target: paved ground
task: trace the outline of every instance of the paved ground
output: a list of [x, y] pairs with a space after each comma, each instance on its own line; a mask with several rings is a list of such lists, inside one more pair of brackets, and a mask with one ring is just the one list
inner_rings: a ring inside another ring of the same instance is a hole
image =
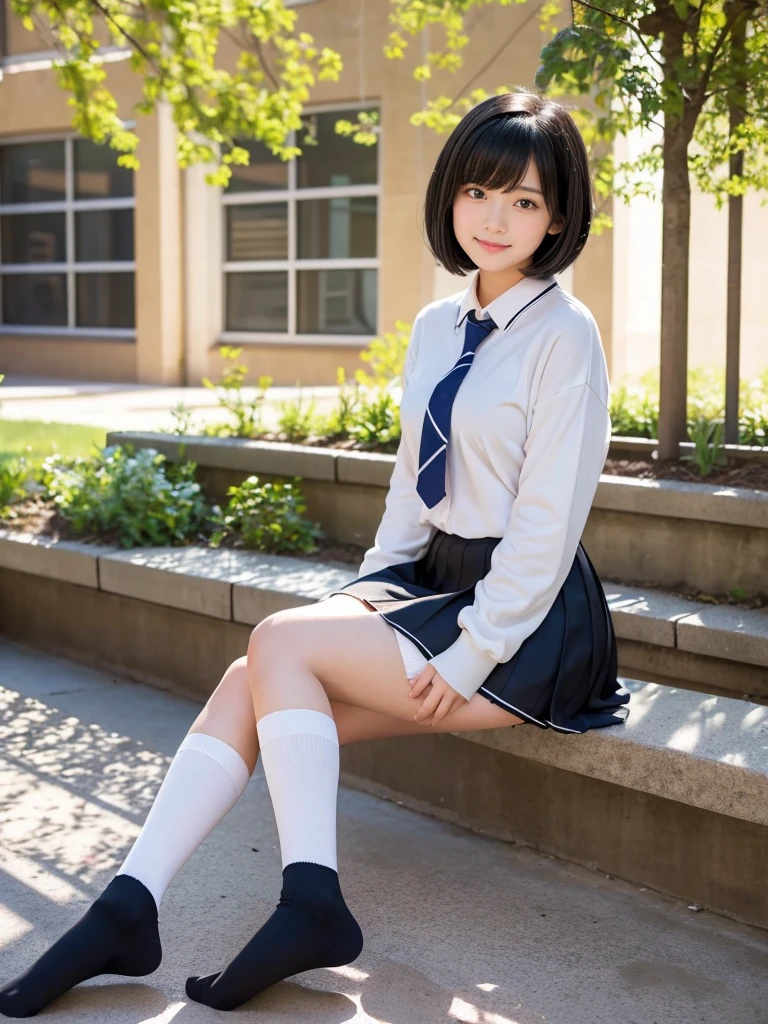
[[[111, 430], [152, 430], [172, 428], [175, 421], [170, 411], [182, 401], [193, 412], [192, 425], [230, 420], [228, 414], [220, 409], [215, 395], [211, 390], [201, 387], [164, 387], [148, 385], [82, 382], [61, 382], [7, 375], [0, 388], [0, 418], [65, 422], [101, 426]], [[276, 427], [280, 403], [299, 399], [298, 387], [270, 387], [263, 406], [263, 422], [266, 430]], [[314, 396], [316, 413], [328, 413], [337, 403], [338, 388], [334, 385], [301, 388], [302, 405], [306, 407]], [[254, 387], [243, 388], [243, 395], [252, 398], [258, 393]]]
[[[273, 987], [235, 1012], [233, 1019], [272, 1024], [332, 1024], [374, 1022], [393, 1024], [721, 1024], [764, 1024], [768, 1017], [768, 934], [597, 873], [500, 842], [342, 787], [339, 797], [339, 866], [344, 893], [364, 932], [366, 945], [358, 961], [346, 968], [308, 972]], [[199, 710], [194, 702], [0, 641], [0, 983], [12, 978], [79, 917], [118, 868], [149, 808], [172, 755]], [[134, 981], [102, 977], [73, 990], [41, 1014], [41, 1019], [88, 1024], [192, 1024], [223, 1019], [222, 1014], [186, 1000], [184, 978], [222, 967], [275, 908], [281, 879], [277, 832], [260, 764], [241, 800], [177, 876], [161, 905], [160, 926], [165, 958], [155, 975]]]

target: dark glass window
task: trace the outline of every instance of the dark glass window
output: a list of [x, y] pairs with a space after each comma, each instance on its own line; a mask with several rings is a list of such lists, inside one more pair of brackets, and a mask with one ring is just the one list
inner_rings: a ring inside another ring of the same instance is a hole
[[250, 205], [231, 205], [226, 207], [227, 237], [226, 241], [227, 261], [288, 259], [288, 203], [263, 203]]
[[[302, 151], [302, 155], [296, 158], [297, 174], [297, 188], [361, 184], [375, 184], [377, 180], [378, 145], [368, 146], [354, 142], [352, 138], [337, 134], [334, 129], [335, 123], [342, 119], [354, 121], [358, 118], [358, 110], [338, 110], [303, 115], [304, 128], [297, 133], [296, 144]], [[317, 140], [317, 145], [307, 144], [302, 140], [308, 128]]]
[[250, 161], [248, 165], [231, 164], [232, 177], [226, 191], [231, 192], [258, 191], [288, 188], [288, 163], [273, 155], [266, 145], [259, 140], [240, 140], [238, 144], [249, 152]]
[[130, 208], [123, 209], [76, 211], [75, 216], [75, 258], [77, 262], [133, 261], [134, 257], [134, 211]]
[[74, 145], [75, 199], [97, 199], [133, 196], [134, 190], [133, 170], [118, 165], [117, 160], [121, 154], [106, 144], [97, 144], [87, 139], [76, 139]]
[[337, 259], [375, 257], [377, 252], [377, 197], [350, 197], [341, 196], [328, 199], [312, 200], [302, 200], [297, 203], [298, 258], [314, 259], [323, 258]]
[[22, 214], [7, 214], [0, 217], [0, 243], [3, 263], [10, 264], [43, 262], [48, 263], [66, 262], [66, 246], [65, 213]]
[[286, 272], [273, 272], [243, 273], [226, 273], [226, 329], [232, 331], [265, 331], [285, 332], [288, 328], [288, 276]]
[[135, 316], [134, 273], [109, 272], [107, 273], [82, 273], [76, 275], [76, 326], [90, 328], [133, 328], [135, 324]]
[[63, 141], [42, 142], [4, 145], [0, 150], [0, 200], [1, 204], [59, 201], [66, 199], [65, 152]]
[[372, 269], [330, 269], [318, 271], [300, 270], [297, 274], [298, 311], [297, 329], [299, 333], [359, 334], [372, 334], [376, 333], [377, 305], [377, 271]]
[[65, 274], [5, 274], [2, 279], [2, 318], [4, 323], [11, 325], [59, 326], [67, 326], [67, 291]]

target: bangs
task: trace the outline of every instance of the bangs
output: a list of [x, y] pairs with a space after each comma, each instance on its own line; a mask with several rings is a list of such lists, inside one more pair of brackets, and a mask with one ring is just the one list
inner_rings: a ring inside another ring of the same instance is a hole
[[472, 183], [491, 190], [512, 191], [519, 185], [534, 154], [534, 136], [529, 122], [524, 118], [506, 119], [487, 122], [477, 134], [465, 144], [454, 166], [457, 188]]
[[453, 166], [453, 182], [449, 184], [455, 194], [462, 186], [472, 183], [490, 190], [499, 190], [509, 194], [521, 184], [532, 158], [537, 168], [546, 205], [552, 217], [562, 217], [563, 211], [557, 186], [557, 174], [553, 152], [546, 135], [536, 129], [534, 119], [527, 117], [505, 117], [487, 121], [462, 147]]

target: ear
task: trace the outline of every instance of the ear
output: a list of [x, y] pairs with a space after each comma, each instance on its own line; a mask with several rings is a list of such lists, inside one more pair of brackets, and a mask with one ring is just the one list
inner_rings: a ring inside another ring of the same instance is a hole
[[547, 233], [552, 234], [557, 234], [561, 232], [563, 225], [562, 223], [558, 224], [553, 222], [547, 230]]

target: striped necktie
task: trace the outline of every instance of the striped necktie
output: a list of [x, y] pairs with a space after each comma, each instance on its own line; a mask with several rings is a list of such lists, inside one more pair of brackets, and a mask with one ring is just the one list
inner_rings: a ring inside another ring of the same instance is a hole
[[452, 406], [461, 383], [471, 367], [477, 347], [497, 325], [491, 318], [478, 321], [475, 310], [471, 310], [467, 317], [462, 354], [454, 366], [437, 382], [426, 408], [421, 437], [419, 457], [419, 469], [416, 490], [428, 508], [435, 506], [445, 495], [445, 478]]

